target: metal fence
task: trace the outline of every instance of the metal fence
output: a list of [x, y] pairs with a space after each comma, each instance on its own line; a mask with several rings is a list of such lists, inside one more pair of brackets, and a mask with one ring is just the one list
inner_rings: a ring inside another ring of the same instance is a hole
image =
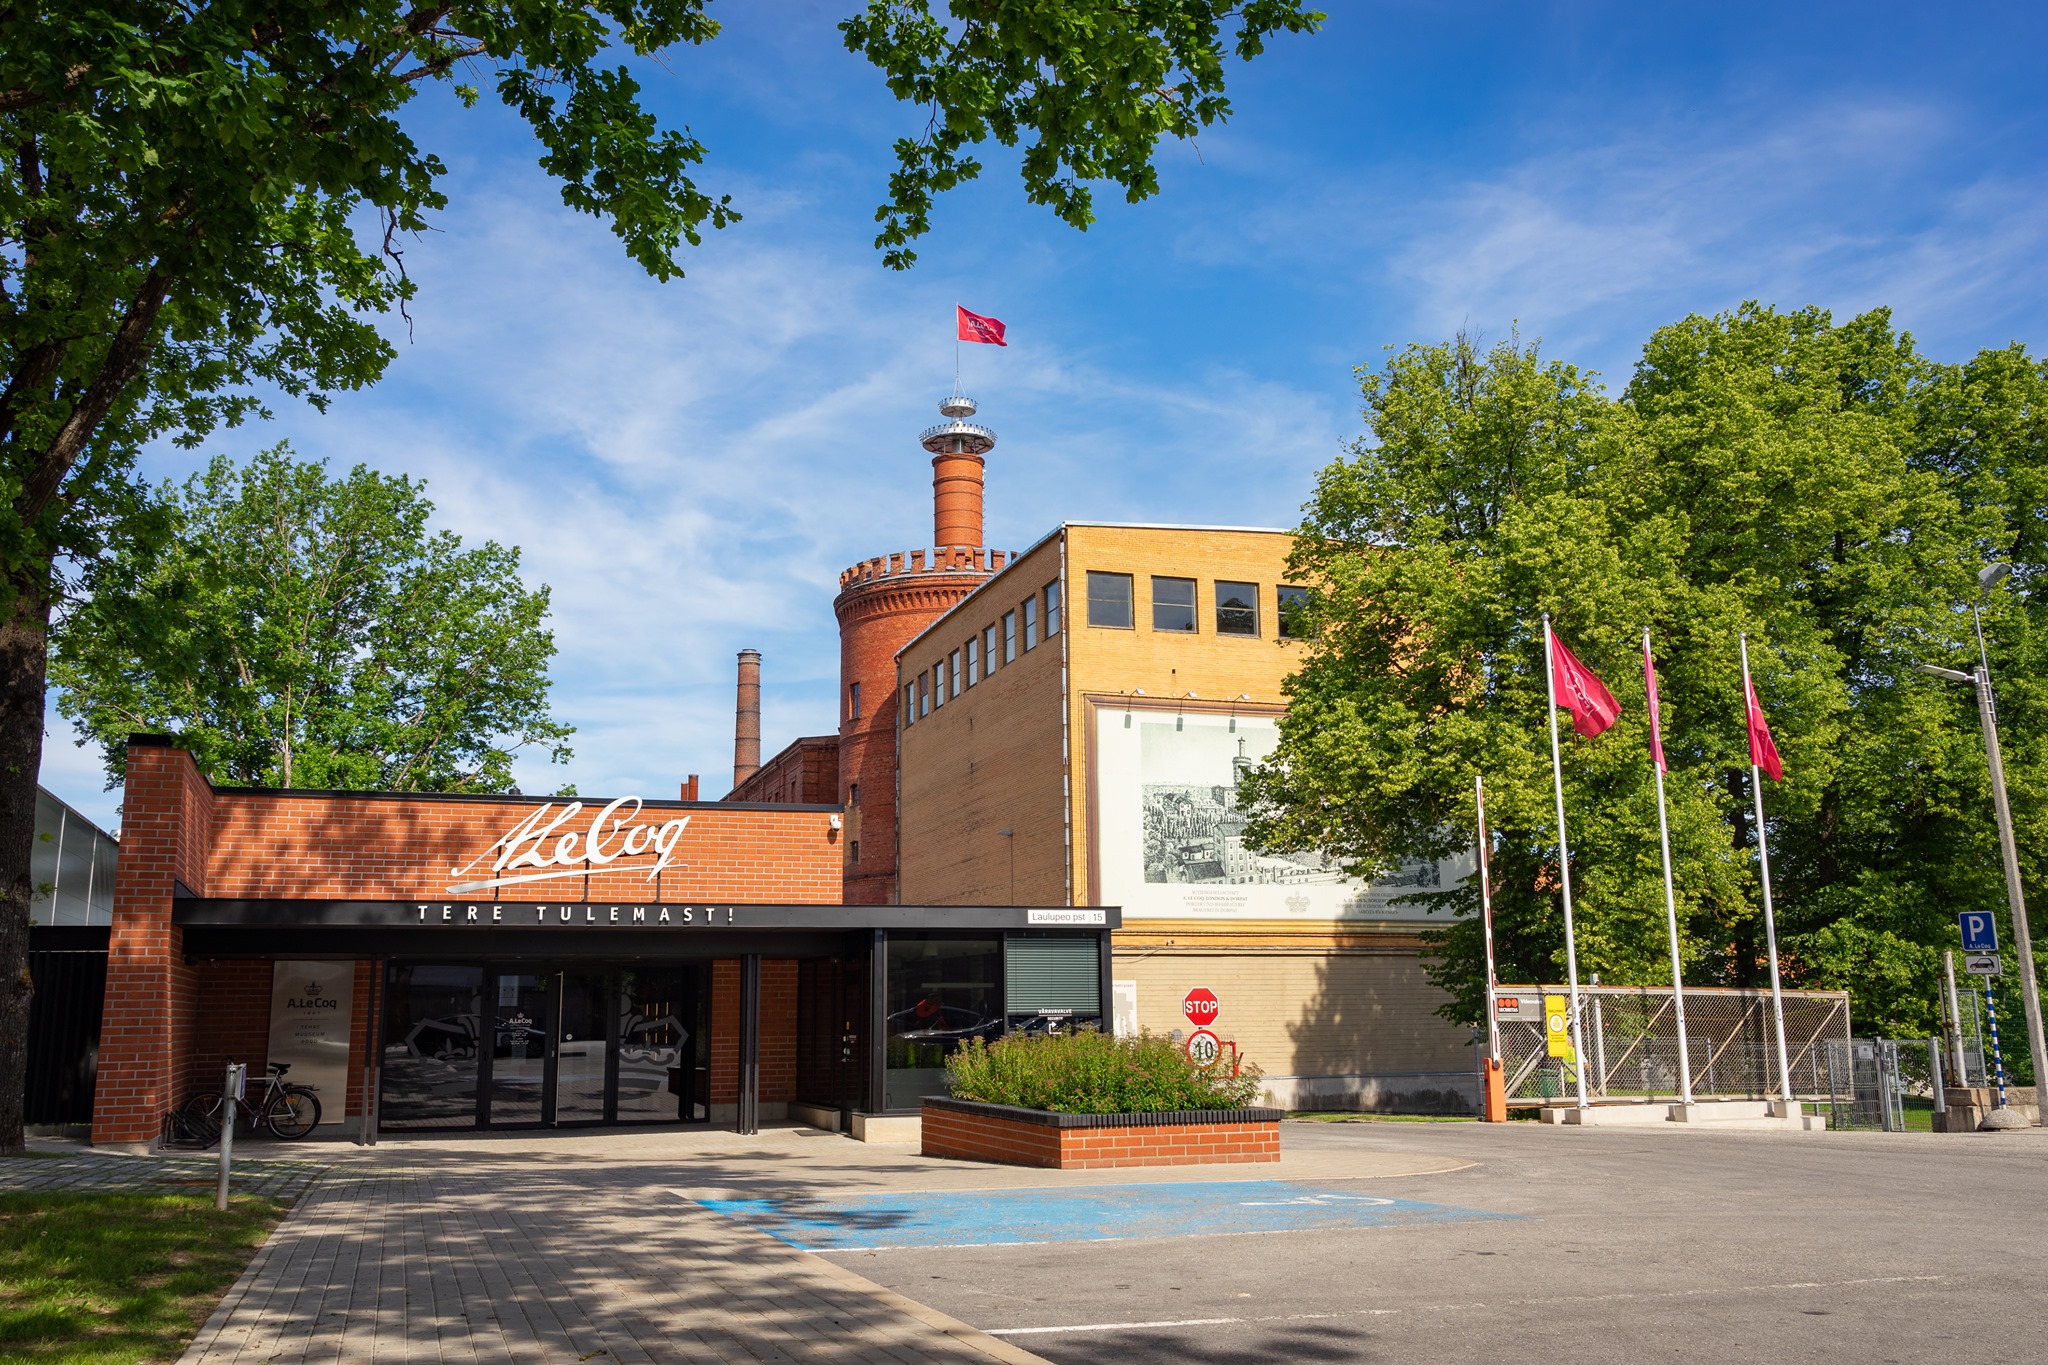
[[[1652, 1099], [1679, 1094], [1678, 1041], [1670, 987], [1581, 986], [1580, 990], [1587, 1093], [1596, 1098]], [[1688, 1051], [1695, 1096], [1765, 1098], [1776, 1094], [1776, 1048], [1769, 991], [1688, 987], [1684, 993]], [[1569, 1059], [1550, 1056], [1543, 1000], [1547, 996], [1570, 997], [1567, 986], [1497, 986], [1496, 991], [1506, 1092], [1509, 1104], [1540, 1104], [1575, 1093], [1576, 1079]], [[1831, 1096], [1825, 1044], [1851, 1037], [1847, 992], [1783, 991], [1787, 1046], [1795, 1095], [1818, 1102]]]

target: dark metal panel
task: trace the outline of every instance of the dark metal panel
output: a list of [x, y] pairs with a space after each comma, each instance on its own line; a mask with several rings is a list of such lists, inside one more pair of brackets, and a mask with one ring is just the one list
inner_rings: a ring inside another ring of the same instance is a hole
[[738, 1053], [738, 1095], [736, 1133], [753, 1134], [759, 1131], [760, 1030], [761, 1016], [761, 957], [751, 952], [741, 958]]
[[[24, 1121], [36, 1125], [89, 1124], [92, 1120], [101, 1022], [108, 960], [106, 951], [43, 950], [48, 929], [34, 932], [29, 964], [33, 991], [27, 1033], [28, 1061]], [[98, 929], [102, 945], [107, 930]]]
[[868, 1028], [866, 1104], [863, 1111], [874, 1115], [883, 1112], [886, 1104], [887, 1026], [887, 932], [877, 928], [871, 932], [867, 953], [868, 973], [867, 1010]]
[[1118, 907], [942, 906], [705, 903], [677, 901], [561, 901], [537, 902], [438, 900], [376, 901], [180, 897], [173, 906], [173, 923], [189, 927], [323, 927], [415, 933], [445, 931], [486, 934], [524, 930], [555, 935], [656, 933], [677, 938], [728, 930], [773, 931], [880, 929], [943, 932], [1033, 929], [1088, 931], [1121, 927]]

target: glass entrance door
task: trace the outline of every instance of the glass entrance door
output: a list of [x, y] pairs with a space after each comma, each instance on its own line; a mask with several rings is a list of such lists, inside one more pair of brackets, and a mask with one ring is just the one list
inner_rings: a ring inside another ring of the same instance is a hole
[[559, 995], [561, 1011], [557, 1035], [553, 1122], [564, 1124], [606, 1120], [607, 1072], [611, 1050], [607, 1007], [609, 979], [607, 975], [569, 972], [562, 974]]
[[621, 1122], [707, 1122], [709, 1118], [709, 969], [701, 964], [565, 971], [502, 969], [484, 974], [489, 1051], [481, 1117], [486, 1126], [505, 1127]]
[[487, 1121], [492, 1126], [533, 1125], [549, 1121], [551, 1047], [558, 1004], [557, 974], [499, 972], [492, 979], [492, 1033]]

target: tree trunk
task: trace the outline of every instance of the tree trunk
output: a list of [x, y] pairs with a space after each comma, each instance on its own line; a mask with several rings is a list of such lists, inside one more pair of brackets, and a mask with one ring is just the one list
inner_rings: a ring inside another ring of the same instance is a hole
[[19, 1151], [24, 1145], [27, 1033], [32, 988], [28, 964], [31, 869], [39, 770], [43, 738], [49, 613], [48, 567], [13, 583], [14, 601], [0, 624], [0, 887], [5, 889], [0, 903], [0, 1152]]

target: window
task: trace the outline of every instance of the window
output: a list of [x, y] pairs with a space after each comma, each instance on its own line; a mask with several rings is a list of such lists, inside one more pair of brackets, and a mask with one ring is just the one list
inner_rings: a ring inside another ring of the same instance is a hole
[[965, 677], [967, 686], [972, 687], [980, 680], [979, 669], [980, 650], [978, 637], [969, 639], [965, 645]]
[[1313, 618], [1313, 592], [1310, 588], [1283, 585], [1277, 588], [1279, 636], [1286, 639], [1312, 639], [1316, 633]]
[[921, 673], [917, 677], [918, 701], [917, 714], [920, 719], [929, 715], [931, 706], [929, 674]]
[[857, 808], [860, 804], [860, 785], [857, 781], [850, 784], [848, 805]]
[[906, 728], [914, 721], [916, 713], [916, 683], [912, 683], [904, 685], [904, 723]]
[[935, 663], [931, 671], [933, 699], [932, 703], [934, 711], [944, 705], [947, 699], [946, 665], [943, 658]]
[[1035, 596], [1025, 600], [1021, 605], [1023, 617], [1023, 647], [1027, 652], [1038, 644], [1038, 602]]
[[1153, 625], [1154, 631], [1190, 633], [1196, 632], [1195, 579], [1152, 577]]
[[992, 675], [998, 665], [998, 635], [996, 625], [990, 625], [984, 631], [984, 642], [985, 675]]
[[1004, 613], [1001, 621], [1002, 633], [1002, 662], [1007, 665], [1015, 661], [1017, 653], [1017, 614], [1014, 610]]
[[856, 864], [860, 862], [860, 840], [850, 840], [849, 847], [849, 862]]
[[1133, 628], [1133, 581], [1131, 575], [1088, 571], [1088, 624], [1093, 627]]
[[849, 707], [849, 719], [858, 719], [861, 715], [861, 685], [856, 682], [849, 685], [848, 703]]
[[885, 953], [884, 1013], [886, 1022], [885, 1107], [892, 1110], [915, 1109], [921, 1096], [948, 1094], [946, 1057], [973, 1038], [991, 1041], [1002, 1034], [1004, 982], [1002, 940], [997, 937], [922, 937], [893, 931], [888, 934]]
[[949, 658], [949, 695], [957, 699], [962, 690], [962, 662], [961, 651], [956, 649], [951, 652]]
[[1215, 584], [1216, 610], [1216, 632], [1220, 635], [1259, 636], [1258, 610], [1259, 590], [1256, 584], [1218, 580]]
[[1049, 640], [1060, 632], [1060, 583], [1056, 581], [1047, 585], [1043, 591], [1045, 602], [1045, 637]]

